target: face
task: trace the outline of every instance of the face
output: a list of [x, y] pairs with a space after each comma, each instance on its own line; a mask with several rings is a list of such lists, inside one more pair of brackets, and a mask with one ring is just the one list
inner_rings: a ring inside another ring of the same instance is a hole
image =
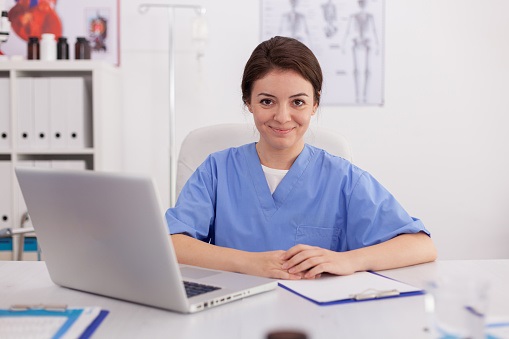
[[248, 108], [253, 115], [255, 124], [260, 134], [260, 140], [257, 146], [267, 152], [273, 152], [286, 151], [298, 155], [302, 150], [304, 143], [303, 137], [306, 131], [318, 105], [315, 103], [313, 85], [296, 72], [289, 70], [274, 70], [254, 83]]

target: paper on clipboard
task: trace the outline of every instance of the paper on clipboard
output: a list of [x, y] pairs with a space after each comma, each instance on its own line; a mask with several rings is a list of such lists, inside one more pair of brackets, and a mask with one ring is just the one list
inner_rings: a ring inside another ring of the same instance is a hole
[[63, 310], [50, 310], [39, 308], [29, 308], [25, 310], [0, 309], [0, 338], [56, 338], [60, 339], [73, 338], [89, 338], [102, 321], [109, 312], [98, 307], [86, 307], [84, 308], [67, 308]]
[[358, 272], [351, 275], [343, 276], [323, 275], [321, 278], [312, 280], [291, 280], [279, 281], [280, 286], [304, 298], [321, 305], [334, 304], [377, 299], [389, 297], [395, 297], [415, 295], [425, 293], [421, 289], [386, 277], [376, 273], [370, 272]]

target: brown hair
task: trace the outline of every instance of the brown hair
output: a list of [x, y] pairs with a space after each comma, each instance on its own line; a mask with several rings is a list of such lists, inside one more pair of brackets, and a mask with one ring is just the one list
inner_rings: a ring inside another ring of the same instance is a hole
[[242, 99], [245, 105], [250, 103], [252, 89], [255, 81], [259, 80], [273, 70], [292, 70], [300, 74], [301, 76], [312, 84], [314, 91], [314, 101], [319, 104], [322, 85], [323, 77], [320, 65], [317, 59], [313, 53], [306, 45], [295, 39], [287, 37], [276, 36], [261, 43], [255, 48], [245, 66], [241, 85], [242, 93]]

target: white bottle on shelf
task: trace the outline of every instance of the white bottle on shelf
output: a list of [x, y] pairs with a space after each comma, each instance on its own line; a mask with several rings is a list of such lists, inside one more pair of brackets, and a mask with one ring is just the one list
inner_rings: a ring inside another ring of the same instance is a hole
[[57, 59], [57, 46], [55, 38], [55, 35], [51, 33], [44, 33], [43, 35], [42, 33], [42, 38], [40, 48], [40, 60], [52, 61]]

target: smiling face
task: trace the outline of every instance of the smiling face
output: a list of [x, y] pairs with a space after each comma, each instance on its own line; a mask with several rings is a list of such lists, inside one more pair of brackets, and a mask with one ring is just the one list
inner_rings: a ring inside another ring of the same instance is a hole
[[297, 72], [290, 70], [272, 70], [264, 77], [254, 82], [249, 102], [247, 104], [248, 109], [253, 115], [255, 124], [260, 134], [260, 140], [257, 146], [259, 152], [269, 156], [284, 154], [295, 159], [304, 147], [303, 137], [306, 131], [318, 105], [314, 97], [314, 89], [311, 83], [305, 79]]

